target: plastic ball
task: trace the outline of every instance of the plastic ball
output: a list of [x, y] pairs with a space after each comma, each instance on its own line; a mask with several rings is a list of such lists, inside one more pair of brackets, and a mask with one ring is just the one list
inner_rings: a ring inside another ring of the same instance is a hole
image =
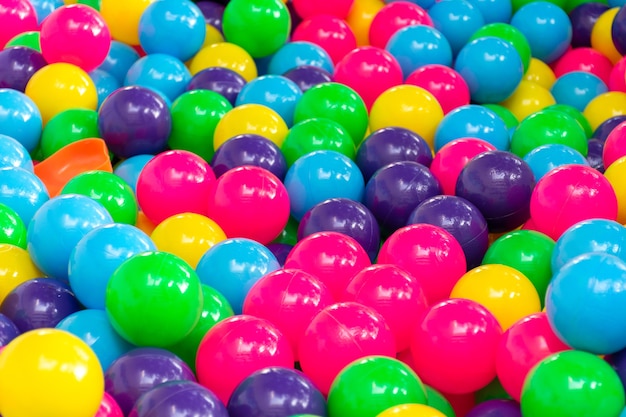
[[476, 405], [466, 416], [469, 417], [486, 417], [494, 414], [504, 417], [520, 417], [522, 416], [519, 404], [515, 401], [507, 400], [494, 399]]
[[198, 1], [197, 4], [203, 14], [206, 23], [216, 28], [217, 30], [222, 31], [222, 22], [223, 14], [225, 7], [222, 3], [215, 2], [211, 1]]
[[591, 47], [591, 34], [594, 26], [600, 16], [610, 8], [606, 3], [598, 2], [584, 2], [571, 10], [569, 13], [569, 17], [572, 25], [572, 37], [571, 44], [573, 48], [582, 47]]
[[156, 416], [161, 417], [171, 417], [177, 413], [199, 414], [214, 417], [229, 417], [226, 408], [213, 392], [192, 381], [168, 381], [155, 386], [141, 396], [137, 401], [130, 412], [129, 416], [136, 417]]
[[555, 76], [559, 77], [570, 72], [581, 71], [587, 72], [598, 76], [604, 83], [608, 84], [613, 66], [610, 60], [597, 50], [587, 47], [582, 48], [576, 48], [566, 51], [560, 59], [554, 63], [554, 70]]
[[136, 155], [122, 161], [115, 166], [113, 173], [123, 179], [128, 184], [135, 195], [136, 195], [136, 186], [139, 175], [144, 166], [153, 158], [153, 155]]
[[257, 134], [268, 138], [278, 146], [282, 144], [289, 128], [279, 114], [269, 107], [259, 104], [246, 104], [234, 108], [227, 113], [217, 124], [214, 132], [213, 143], [215, 151], [224, 143], [231, 138], [243, 134]]
[[0, 88], [0, 132], [5, 135], [9, 136], [16, 140], [30, 152], [34, 151], [39, 142], [42, 131], [42, 117], [36, 103], [29, 97], [25, 94], [16, 90], [5, 88]]
[[439, 124], [435, 133], [434, 148], [436, 153], [444, 146], [454, 140], [469, 137], [482, 140], [489, 143], [499, 150], [504, 151], [509, 150], [510, 135], [505, 123], [496, 113], [485, 107], [473, 104], [469, 104], [455, 109], [446, 115]]
[[[238, 106], [246, 104], [260, 104], [270, 108], [279, 114], [282, 119], [286, 122], [289, 127], [293, 125], [295, 107], [302, 95], [302, 92], [294, 82], [280, 75], [267, 75], [258, 78], [252, 81], [243, 87], [237, 98], [236, 105]], [[267, 94], [269, 90], [273, 94]]]
[[278, 147], [272, 142], [262, 136], [251, 134], [245, 134], [236, 136], [228, 140], [217, 149], [211, 160], [211, 165], [213, 170], [217, 177], [219, 177], [232, 169], [246, 165], [256, 166], [265, 169], [273, 174], [280, 180], [284, 179], [287, 169], [285, 158]]
[[393, 2], [385, 5], [373, 18], [369, 31], [369, 41], [371, 45], [380, 48], [384, 48], [395, 33], [402, 28], [415, 25], [420, 25], [433, 26], [432, 20], [424, 8], [410, 2], [404, 1], [402, 2]]
[[528, 41], [522, 32], [515, 27], [507, 23], [497, 22], [499, 23], [493, 23], [480, 27], [477, 31], [476, 29], [468, 40], [474, 40], [482, 37], [493, 36], [509, 42], [518, 52], [522, 61], [524, 69], [524, 73], [528, 72], [531, 62], [531, 50]]
[[305, 65], [301, 66], [298, 66], [284, 73], [284, 76], [295, 83], [303, 93], [315, 86], [319, 84], [332, 82], [332, 75], [322, 68], [309, 65]]
[[550, 91], [557, 103], [562, 104], [570, 105], [582, 112], [589, 102], [594, 98], [608, 91], [607, 85], [601, 79], [595, 75], [584, 71], [573, 71], [565, 74], [557, 78]]
[[551, 67], [546, 64], [542, 61], [535, 58], [531, 58], [529, 67], [527, 71], [524, 75], [523, 79], [529, 81], [534, 82], [538, 84], [547, 89], [550, 89], [556, 80], [556, 76], [554, 72]]
[[0, 277], [3, 281], [0, 281], [0, 303], [17, 287], [23, 283], [43, 275], [30, 258], [28, 252], [20, 247], [9, 244], [0, 244], [0, 259], [5, 267], [1, 272]]
[[507, 108], [500, 104], [485, 104], [482, 106], [486, 108], [497, 114], [505, 123], [511, 134], [512, 129], [516, 127], [519, 123], [517, 117]]
[[588, 142], [588, 154], [586, 158], [590, 166], [595, 169], [604, 174], [605, 170], [602, 160], [603, 144], [599, 139], [590, 139]]
[[331, 4], [318, 3], [305, 0], [295, 0], [293, 3], [295, 10], [298, 14], [298, 15], [304, 19], [321, 14], [326, 14], [338, 17], [344, 19], [348, 16], [349, 12], [355, 1], [353, 0], [344, 0], [335, 2]]
[[347, 17], [345, 19], [355, 35], [357, 42], [357, 46], [362, 46], [369, 45], [369, 31], [373, 20], [376, 15], [384, 6], [384, 2], [377, 0], [355, 0], [352, 5]]
[[589, 165], [587, 159], [577, 150], [565, 145], [559, 144], [548, 144], [537, 147], [527, 154], [524, 159], [529, 165], [532, 170], [536, 180], [540, 180], [543, 176], [556, 167], [569, 164], [574, 164]]
[[4, 314], [0, 313], [0, 348], [6, 346], [7, 344], [18, 336], [19, 336], [20, 332], [14, 323], [7, 317]]
[[609, 89], [613, 91], [619, 91], [626, 92], [626, 58], [622, 57], [613, 67], [609, 76], [609, 80], [608, 85]]
[[47, 64], [41, 53], [30, 48], [21, 46], [7, 47], [0, 51], [0, 88], [8, 88], [22, 92], [25, 90], [26, 86], [32, 75]]
[[5, 47], [24, 46], [32, 49], [38, 52], [41, 52], [40, 41], [40, 31], [28, 31], [14, 37], [6, 43]]
[[607, 179], [611, 184], [615, 192], [618, 199], [618, 212], [617, 221], [622, 224], [626, 224], [626, 201], [624, 197], [625, 184], [622, 179], [625, 172], [626, 162], [626, 158], [622, 157], [610, 165], [607, 169], [604, 174]]
[[614, 126], [608, 134], [605, 140], [602, 155], [603, 164], [607, 168], [615, 162], [624, 156], [626, 156], [626, 122], [621, 122]]
[[591, 46], [596, 50], [600, 52], [610, 60], [614, 64], [618, 62], [622, 57], [622, 54], [617, 50], [612, 31], [613, 32], [614, 23], [620, 8], [612, 8], [600, 14], [593, 27], [591, 33]]
[[531, 81], [522, 80], [511, 96], [500, 104], [510, 111], [517, 119], [520, 122], [529, 116], [552, 105], [556, 104], [555, 98], [552, 95], [549, 90], [541, 85]]
[[228, 100], [228, 102], [234, 107], [238, 95], [247, 82], [245, 78], [240, 73], [228, 68], [217, 66], [203, 69], [195, 74], [187, 85], [187, 91], [200, 90], [209, 90], [219, 94]]
[[134, 62], [138, 60], [140, 57], [137, 51], [130, 46], [122, 42], [112, 39], [108, 53], [105, 59], [98, 68], [100, 70], [110, 74], [116, 78], [120, 84], [124, 81], [126, 74]]
[[597, 96], [590, 101], [584, 110], [583, 113], [591, 125], [592, 129], [596, 129], [604, 122], [616, 116], [626, 115], [626, 92], [610, 91]]
[[326, 51], [334, 64], [338, 63], [346, 54], [356, 48], [356, 38], [347, 22], [337, 17], [323, 14], [314, 16], [304, 20], [296, 26], [291, 36], [291, 42], [309, 42], [318, 45]]
[[418, 86], [423, 88], [432, 94], [439, 103], [445, 115], [453, 110], [470, 103], [470, 95], [469, 88], [466, 81], [462, 78], [460, 74], [453, 69], [447, 66], [439, 64], [426, 64], [418, 68], [414, 71], [406, 78], [405, 83]]
[[8, 244], [19, 247], [26, 250], [27, 242], [27, 230], [25, 224], [14, 209], [4, 204], [0, 203], [0, 244]]
[[431, 306], [422, 317], [421, 321], [414, 330], [411, 342], [411, 350], [414, 362], [414, 369], [425, 383], [436, 389], [454, 394], [470, 393], [487, 385], [496, 376], [495, 356], [502, 331], [496, 318], [484, 307], [475, 301], [464, 299], [451, 299]]
[[101, 70], [96, 69], [92, 71], [88, 74], [91, 79], [95, 85], [98, 97], [98, 103], [97, 107], [98, 109], [107, 97], [114, 91], [121, 87], [122, 85], [114, 76]]
[[483, 16], [479, 9], [470, 2], [463, 0], [443, 0], [437, 2], [428, 9], [428, 14], [432, 20], [435, 28], [437, 28], [449, 42], [453, 55], [456, 55], [477, 31], [482, 28], [485, 24]]
[[[125, 86], [137, 86], [144, 87], [163, 94], [167, 98], [172, 101], [178, 98], [185, 90], [188, 84], [191, 80], [191, 74], [182, 61], [175, 57], [161, 53], [153, 53], [140, 58], [129, 68], [124, 81]], [[153, 4], [159, 4], [163, 2], [157, 2]]]
[[594, 218], [616, 220], [618, 211], [616, 195], [609, 181], [601, 174], [591, 167], [582, 165], [566, 165], [554, 169], [543, 177], [537, 184], [532, 194], [530, 204], [530, 213], [537, 230], [556, 240], [571, 226], [581, 221]]
[[127, 2], [121, 3], [116, 0], [102, 0], [100, 6], [100, 12], [108, 27], [113, 38], [129, 45], [140, 45], [139, 30], [139, 24], [141, 16], [147, 7], [151, 4], [151, 0], [131, 0]]
[[39, 178], [30, 171], [22, 168], [14, 167], [0, 168], [0, 180], [4, 185], [0, 191], [0, 203], [9, 207], [17, 213], [25, 225], [28, 225], [36, 212], [49, 198], [49, 196], [45, 186]]
[[[54, 329], [40, 329], [22, 334], [5, 347], [0, 358], [0, 392], [2, 396], [0, 410], [5, 417], [33, 417], [44, 414], [56, 414], [60, 416], [73, 417], [91, 416], [96, 414], [104, 393], [103, 373], [97, 357], [87, 344], [75, 336], [65, 331]], [[38, 399], [34, 402], [31, 394], [35, 390]], [[81, 400], [75, 401], [77, 395]]]
[[392, 407], [375, 416], [378, 417], [446, 417], [447, 415], [430, 406], [416, 403], [409, 404], [405, 404]]
[[19, 142], [13, 138], [4, 134], [0, 134], [0, 168], [11, 168], [15, 167], [24, 169], [33, 172], [33, 163], [31, 157], [25, 147]]
[[56, 115], [46, 124], [41, 137], [40, 148], [44, 159], [49, 157], [65, 146], [82, 139], [99, 137], [98, 126], [98, 115], [96, 111], [87, 109], [76, 108], [66, 110]]
[[100, 406], [95, 416], [96, 417], [123, 417], [124, 415], [122, 411], [117, 403], [112, 396], [105, 391], [104, 395], [101, 402]]
[[314, 43], [303, 41], [295, 41], [284, 44], [278, 51], [271, 56], [268, 68], [268, 74], [283, 75], [287, 72], [301, 66], [312, 66], [320, 68], [330, 73], [334, 72], [334, 64], [327, 52], [320, 46]]
[[6, 0], [0, 8], [0, 18], [3, 22], [3, 27], [0, 33], [0, 47], [4, 48], [7, 42], [11, 40], [15, 36], [25, 32], [37, 30], [38, 25], [36, 12], [31, 2], [24, 0]]
[[[626, 45], [622, 38], [626, 30], [626, 23], [625, 12], [620, 8], [616, 10], [614, 9], [615, 14], [605, 12], [601, 15], [599, 17], [596, 23], [604, 25], [602, 32], [603, 38], [606, 36], [607, 26], [610, 21], [610, 34], [611, 42], [613, 45], [618, 55], [622, 55], [626, 50]], [[604, 22], [600, 21], [604, 18]], [[621, 56], [616, 59], [621, 59]]]

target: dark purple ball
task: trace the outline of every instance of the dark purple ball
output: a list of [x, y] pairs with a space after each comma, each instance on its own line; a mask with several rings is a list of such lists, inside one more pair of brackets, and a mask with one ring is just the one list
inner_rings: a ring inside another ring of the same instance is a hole
[[626, 8], [622, 7], [615, 16], [613, 20], [611, 33], [613, 42], [618, 52], [623, 56], [626, 52]]
[[53, 328], [66, 317], [82, 309], [81, 305], [67, 284], [55, 279], [47, 278], [35, 278], [22, 283], [12, 290], [3, 301], [0, 307], [0, 312], [13, 322], [21, 333], [31, 330], [42, 328]]
[[477, 405], [465, 416], [467, 417], [522, 417], [521, 409], [517, 401], [496, 399], [484, 402]]
[[359, 243], [368, 254], [372, 261], [376, 259], [380, 245], [380, 230], [376, 219], [370, 210], [361, 203], [346, 198], [334, 198], [322, 202], [316, 205], [307, 212], [300, 221], [298, 229], [298, 241], [317, 232], [333, 231], [341, 233], [351, 237]]
[[601, 123], [596, 129], [591, 137], [599, 140], [603, 143], [605, 142], [608, 136], [613, 130], [613, 129], [626, 120], [626, 115], [619, 115], [610, 118]]
[[252, 374], [239, 385], [232, 394], [228, 403], [228, 412], [230, 417], [288, 417], [301, 414], [310, 414], [320, 416], [327, 416], [325, 399], [321, 393], [304, 374], [293, 369], [273, 367], [263, 369]]
[[287, 78], [294, 82], [300, 89], [303, 93], [315, 86], [319, 84], [330, 82], [332, 81], [332, 75], [321, 67], [305, 65], [303, 66], [299, 66], [290, 70], [283, 74]]
[[177, 356], [164, 349], [154, 348], [137, 348], [123, 355], [114, 361], [105, 372], [105, 389], [116, 401], [124, 413], [124, 415], [128, 415], [136, 402], [142, 394], [150, 390], [159, 384], [170, 381], [177, 381], [184, 380], [196, 382], [194, 374], [185, 362]]
[[622, 350], [612, 354], [606, 356], [605, 359], [613, 368], [615, 370], [623, 385], [626, 386], [626, 349], [622, 349]]
[[0, 314], [0, 347], [5, 346], [12, 340], [18, 336], [20, 332], [16, 325], [6, 316], [4, 314]]
[[292, 250], [293, 246], [285, 243], [271, 243], [266, 246], [272, 253], [276, 258], [281, 266], [284, 266], [287, 257]]
[[412, 161], [401, 161], [384, 166], [373, 175], [367, 183], [365, 190], [364, 203], [377, 219], [382, 231], [385, 235], [405, 226], [412, 211], [423, 201], [431, 197], [441, 194], [441, 188], [438, 181], [426, 166]]
[[0, 88], [8, 88], [24, 92], [27, 84], [30, 79], [35, 72], [47, 65], [47, 63], [40, 52], [36, 51], [31, 48], [22, 46], [10, 47], [0, 51]]
[[213, 91], [220, 94], [228, 100], [232, 106], [236, 106], [236, 100], [242, 88], [246, 85], [246, 81], [241, 75], [234, 71], [227, 68], [217, 67], [211, 67], [203, 70], [194, 75], [185, 89], [189, 91], [201, 89]]
[[432, 151], [426, 141], [418, 134], [410, 130], [399, 127], [386, 127], [373, 132], [362, 142], [357, 151], [355, 162], [360, 169], [366, 182], [379, 169], [388, 164], [401, 161], [410, 161], [417, 162], [427, 167], [429, 167], [433, 159]]
[[462, 170], [457, 180], [455, 195], [464, 198], [472, 203], [481, 211], [487, 222], [490, 232], [498, 233], [512, 230], [520, 226], [530, 218], [530, 198], [535, 185], [535, 180], [533, 172], [527, 163], [516, 155], [503, 151], [490, 151], [481, 154], [471, 159]]
[[411, 214], [407, 224], [425, 223], [443, 228], [456, 238], [461, 245], [465, 254], [468, 270], [480, 265], [489, 246], [489, 239], [487, 223], [483, 215], [475, 205], [461, 197], [445, 195], [439, 195], [423, 201]]
[[130, 413], [129, 417], [193, 417], [197, 416], [208, 417], [229, 417], [226, 407], [213, 392], [202, 386], [194, 382], [188, 381], [171, 381], [156, 386], [141, 396]]
[[605, 4], [593, 2], [582, 4], [573, 9], [569, 14], [569, 16], [572, 26], [572, 38], [571, 45], [573, 48], [582, 47], [591, 47], [591, 32], [597, 20], [610, 7]]
[[221, 32], [223, 32], [222, 26], [222, 22], [225, 6], [221, 4], [211, 1], [199, 1], [195, 3], [201, 11], [204, 16], [206, 23], [216, 28]]
[[165, 150], [172, 127], [172, 120], [170, 110], [163, 98], [157, 93], [147, 88], [136, 86], [122, 87], [115, 91], [104, 100], [98, 114], [98, 128], [101, 136], [107, 144], [109, 150], [120, 158], [128, 158], [136, 155], [147, 154], [156, 154]]
[[595, 169], [604, 174], [605, 169], [602, 156], [603, 154], [604, 143], [598, 139], [590, 139], [588, 142], [588, 153], [586, 158], [590, 166]]
[[219, 177], [230, 169], [246, 165], [250, 165], [260, 167], [269, 171], [282, 181], [286, 175], [287, 169], [287, 164], [284, 156], [279, 147], [268, 139], [262, 136], [253, 134], [243, 134], [234, 137], [223, 143], [216, 151], [211, 161], [211, 165], [216, 176]]

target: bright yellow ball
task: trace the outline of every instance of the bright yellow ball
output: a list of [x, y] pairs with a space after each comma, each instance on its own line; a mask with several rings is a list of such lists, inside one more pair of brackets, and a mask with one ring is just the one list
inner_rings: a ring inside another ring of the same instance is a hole
[[626, 114], [626, 93], [617, 91], [610, 91], [599, 95], [592, 99], [587, 105], [583, 112], [583, 114], [590, 123], [592, 130], [596, 130], [599, 125], [612, 117], [624, 115]]
[[289, 130], [285, 122], [278, 113], [268, 107], [258, 104], [245, 104], [234, 108], [227, 113], [218, 123], [215, 129], [213, 142], [215, 151], [226, 141], [238, 135], [245, 134], [254, 134], [262, 136], [268, 139], [274, 143], [280, 148]]
[[522, 80], [512, 95], [500, 104], [504, 107], [511, 111], [518, 121], [522, 121], [526, 117], [547, 107], [556, 104], [556, 101], [549, 90], [537, 83], [525, 80]]
[[524, 80], [533, 82], [540, 85], [546, 89], [550, 90], [550, 89], [556, 80], [556, 76], [550, 67], [542, 61], [536, 58], [531, 58], [530, 64], [528, 69], [523, 78]]
[[617, 221], [622, 224], [626, 224], [626, 155], [612, 163], [606, 170], [604, 174], [607, 179], [614, 189], [618, 202], [618, 214]]
[[22, 283], [31, 279], [38, 278], [43, 276], [41, 272], [32, 261], [26, 250], [16, 246], [8, 244], [0, 244], [0, 304], [8, 294], [16, 287]]
[[206, 33], [204, 42], [202, 48], [211, 45], [219, 43], [224, 42], [224, 38], [221, 32], [215, 27], [213, 25], [207, 24], [206, 27]]
[[116, 40], [123, 42], [129, 45], [139, 45], [139, 24], [141, 16], [145, 10], [154, 0], [101, 0], [100, 9], [100, 13], [107, 24], [112, 37]]
[[226, 42], [219, 42], [204, 47], [193, 57], [189, 63], [189, 69], [192, 75], [194, 75], [207, 68], [214, 67], [221, 67], [230, 69], [241, 75], [248, 83], [257, 77], [257, 68], [253, 59], [247, 51], [237, 45]]
[[357, 42], [357, 46], [364, 46], [369, 45], [369, 32], [371, 24], [375, 16], [385, 5], [384, 1], [380, 0], [355, 0], [346, 19], [346, 21], [356, 37]]
[[606, 56], [614, 65], [623, 57], [616, 48], [612, 36], [612, 25], [616, 15], [620, 10], [619, 6], [605, 11], [600, 15], [593, 26], [591, 34], [591, 44], [592, 48]]
[[392, 407], [388, 409], [377, 415], [377, 417], [446, 417], [443, 413], [432, 407], [426, 405], [420, 404], [405, 404]]

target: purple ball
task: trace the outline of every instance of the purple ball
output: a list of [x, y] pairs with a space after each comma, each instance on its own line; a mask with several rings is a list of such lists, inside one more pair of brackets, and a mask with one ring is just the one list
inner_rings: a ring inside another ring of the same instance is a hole
[[202, 89], [213, 91], [221, 95], [227, 99], [233, 107], [235, 106], [237, 98], [242, 89], [246, 85], [246, 81], [241, 75], [234, 71], [227, 68], [217, 67], [210, 67], [196, 73], [186, 87], [187, 91]]
[[572, 27], [572, 38], [571, 45], [573, 48], [582, 47], [591, 47], [591, 33], [594, 26], [600, 15], [609, 9], [609, 5], [593, 2], [581, 4], [569, 12], [569, 16]]
[[612, 25], [612, 39], [615, 46], [618, 52], [623, 56], [626, 52], [626, 8], [622, 7], [615, 16]]
[[315, 86], [319, 84], [330, 82], [332, 81], [332, 75], [321, 67], [304, 65], [291, 69], [282, 75], [294, 82], [300, 89], [303, 93]]
[[319, 416], [327, 416], [326, 403], [322, 394], [305, 375], [297, 370], [277, 367], [263, 369], [252, 374], [239, 385], [232, 394], [228, 403], [228, 412], [230, 417], [286, 417], [303, 414], [309, 414]]
[[20, 332], [16, 325], [6, 316], [4, 314], [0, 314], [0, 347], [6, 346], [9, 342], [18, 336]]
[[623, 349], [617, 352], [606, 356], [605, 359], [612, 367], [615, 371], [623, 384], [626, 386], [626, 349]]
[[276, 258], [281, 266], [284, 266], [287, 257], [292, 250], [293, 246], [285, 243], [271, 243], [266, 246], [272, 253]]
[[608, 136], [613, 130], [613, 129], [626, 120], [626, 115], [619, 115], [610, 118], [601, 123], [596, 129], [591, 137], [599, 140], [603, 143], [605, 142]]
[[588, 142], [588, 153], [586, 157], [588, 162], [591, 167], [597, 170], [601, 173], [605, 173], [605, 169], [603, 159], [603, 154], [604, 142], [598, 139], [590, 139]]
[[240, 166], [249, 165], [260, 167], [269, 171], [282, 181], [286, 175], [287, 169], [287, 164], [284, 156], [279, 147], [268, 139], [262, 136], [253, 134], [243, 134], [234, 137], [223, 143], [216, 151], [211, 161], [211, 165], [216, 176], [220, 176], [229, 170]]
[[206, 23], [216, 28], [221, 32], [223, 32], [222, 25], [223, 15], [225, 7], [224, 5], [210, 1], [198, 1], [196, 4], [203, 14]]
[[40, 52], [36, 51], [31, 48], [22, 46], [10, 47], [0, 51], [0, 88], [8, 88], [24, 92], [27, 84], [30, 79], [35, 72], [47, 65], [47, 63]]
[[535, 185], [534, 175], [529, 165], [519, 157], [511, 153], [503, 151], [487, 151], [471, 159], [463, 169], [457, 179], [455, 195], [464, 198], [472, 203], [481, 211], [487, 222], [490, 232], [498, 233], [510, 231], [520, 226], [530, 218], [530, 198]]
[[154, 348], [137, 348], [118, 358], [110, 365], [105, 374], [105, 389], [116, 401], [125, 415], [129, 414], [134, 405], [141, 395], [162, 383], [170, 381], [179, 381], [183, 380], [196, 382], [194, 374], [185, 362], [177, 356], [164, 349]]
[[426, 141], [418, 134], [410, 130], [399, 127], [386, 127], [373, 132], [362, 142], [357, 151], [355, 161], [363, 174], [365, 181], [368, 181], [375, 172], [384, 166], [394, 162], [405, 161], [410, 161], [417, 162], [427, 167], [429, 167], [433, 159], [432, 151]]
[[172, 120], [169, 108], [161, 95], [149, 89], [138, 86], [131, 86], [121, 88], [115, 91], [104, 100], [98, 114], [98, 129], [109, 150], [119, 157], [125, 159], [136, 155], [147, 154], [156, 154], [165, 150], [172, 127]]
[[61, 320], [83, 308], [67, 284], [61, 281], [50, 278], [35, 278], [22, 283], [12, 290], [3, 301], [0, 307], [0, 312], [13, 322], [21, 333], [31, 330], [42, 328], [54, 328]]
[[519, 404], [511, 400], [494, 399], [479, 404], [472, 408], [472, 410], [465, 417], [522, 417], [522, 415]]
[[334, 198], [322, 202], [316, 205], [305, 214], [299, 223], [297, 239], [300, 240], [315, 233], [329, 231], [342, 233], [355, 239], [365, 250], [372, 261], [376, 258], [380, 245], [380, 233], [377, 220], [369, 209], [361, 203], [346, 198]]
[[188, 381], [171, 381], [156, 386], [141, 396], [130, 413], [129, 417], [181, 417], [185, 416], [220, 417], [229, 417], [226, 407], [224, 405], [215, 394], [206, 388], [194, 382]]
[[465, 254], [468, 270], [480, 265], [488, 248], [489, 240], [487, 223], [482, 213], [474, 204], [458, 196], [440, 195], [424, 201], [411, 213], [407, 224], [415, 224], [422, 223], [434, 225], [442, 228], [454, 236], [461, 245]]
[[365, 188], [364, 202], [367, 207], [375, 216], [384, 235], [389, 234], [400, 228], [405, 226], [412, 211], [423, 201], [431, 197], [441, 194], [441, 188], [438, 181], [426, 166], [412, 161], [400, 161], [385, 166], [380, 169], [370, 178]]

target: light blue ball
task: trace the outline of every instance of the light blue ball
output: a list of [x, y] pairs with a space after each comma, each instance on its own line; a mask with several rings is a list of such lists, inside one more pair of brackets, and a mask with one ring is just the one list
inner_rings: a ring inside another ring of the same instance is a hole
[[120, 84], [123, 84], [127, 73], [130, 68], [140, 57], [137, 51], [130, 46], [118, 41], [112, 40], [108, 54], [104, 61], [97, 69], [104, 71], [114, 76]]
[[44, 19], [55, 10], [65, 5], [64, 0], [28, 0], [33, 7], [36, 13], [38, 23], [40, 26]]
[[473, 34], [485, 24], [483, 17], [479, 9], [466, 0], [441, 0], [433, 5], [428, 11], [434, 25], [446, 38], [451, 46], [452, 52], [455, 56], [463, 48]]
[[99, 109], [103, 102], [112, 92], [116, 90], [122, 86], [118, 79], [112, 75], [102, 70], [97, 69], [90, 72], [89, 75], [93, 82], [96, 88], [98, 97], [98, 101], [97, 108]]
[[141, 58], [132, 65], [127, 74], [124, 83], [125, 86], [137, 85], [155, 90], [166, 96], [168, 100], [173, 101], [184, 92], [192, 77], [189, 70], [182, 61], [170, 55], [155, 53]]
[[31, 157], [27, 150], [21, 143], [9, 136], [0, 134], [0, 168], [15, 167], [22, 168], [28, 171], [33, 171], [33, 165]]
[[315, 66], [323, 69], [330, 73], [334, 73], [334, 66], [332, 60], [327, 52], [319, 46], [309, 42], [299, 41], [287, 43], [282, 46], [272, 57], [268, 66], [268, 74], [273, 74], [282, 75], [290, 70], [300, 66]]
[[236, 100], [236, 105], [253, 104], [259, 104], [270, 108], [277, 112], [289, 127], [293, 126], [295, 106], [299, 101], [303, 94], [299, 87], [292, 81], [281, 75], [265, 75], [252, 80], [243, 87]]
[[435, 0], [385, 0], [385, 4], [387, 4], [398, 1], [407, 1], [411, 3], [415, 4], [423, 8], [424, 9], [428, 9], [434, 5], [435, 4]]
[[564, 165], [572, 164], [589, 165], [587, 159], [578, 151], [568, 146], [561, 144], [546, 144], [534, 149], [522, 158], [527, 162], [534, 174], [536, 181], [538, 181], [546, 174], [555, 168]]
[[608, 4], [610, 8], [621, 7], [625, 5], [626, 5], [626, 0], [608, 0]]
[[573, 71], [565, 74], [556, 79], [551, 88], [551, 92], [556, 102], [556, 103], [569, 105], [582, 112], [586, 107], [588, 103], [596, 97], [608, 91], [606, 84], [597, 76], [588, 72], [580, 71]]
[[136, 189], [137, 181], [142, 170], [145, 166], [154, 156], [143, 154], [139, 155], [133, 156], [120, 162], [114, 169], [113, 173], [123, 179], [131, 188], [136, 196]]
[[0, 203], [4, 204], [13, 209], [19, 216], [26, 226], [28, 226], [32, 218], [41, 206], [49, 200], [49, 194], [43, 182], [32, 172], [22, 168], [14, 167], [0, 168]]
[[23, 93], [19, 91], [11, 89], [0, 89], [0, 134], [7, 135], [15, 139], [19, 142], [26, 148], [28, 152], [33, 152], [39, 143], [43, 128], [42, 116], [35, 103], [27, 96]]
[[480, 10], [486, 25], [492, 23], [509, 23], [512, 15], [512, 5], [511, 0], [467, 0], [473, 5]]

